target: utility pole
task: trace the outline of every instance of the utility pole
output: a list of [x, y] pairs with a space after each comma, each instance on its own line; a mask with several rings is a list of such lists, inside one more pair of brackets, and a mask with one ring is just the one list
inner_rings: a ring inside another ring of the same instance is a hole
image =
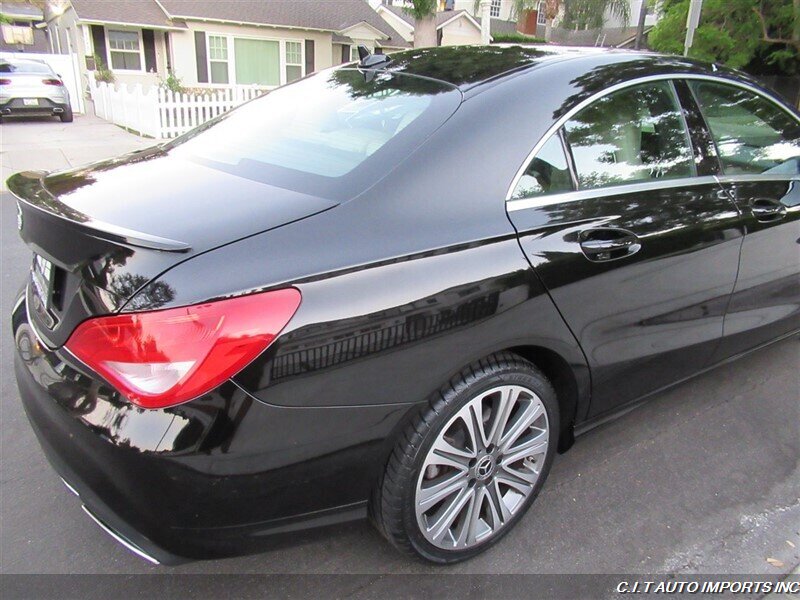
[[692, 46], [695, 30], [699, 24], [702, 7], [702, 0], [691, 0], [687, 20], [687, 29], [684, 48], [684, 56], [688, 56], [689, 51]]
[[645, 23], [647, 11], [647, 0], [641, 0], [636, 36], [635, 40], [634, 47], [637, 50], [641, 49], [643, 39]]

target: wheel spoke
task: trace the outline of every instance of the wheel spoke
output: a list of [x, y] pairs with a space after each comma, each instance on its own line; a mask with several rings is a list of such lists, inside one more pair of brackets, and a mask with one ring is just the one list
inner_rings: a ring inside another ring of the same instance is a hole
[[538, 418], [543, 414], [544, 410], [540, 402], [536, 400], [531, 400], [517, 417], [499, 444], [501, 451], [506, 452], [514, 443], [533, 423]]
[[548, 438], [546, 432], [541, 432], [538, 436], [510, 448], [503, 457], [502, 464], [511, 464], [527, 457], [547, 452]]
[[420, 489], [417, 500], [417, 504], [419, 511], [424, 513], [426, 509], [434, 505], [438, 502], [450, 495], [454, 494], [467, 486], [468, 480], [466, 473], [460, 472], [455, 472], [448, 476], [445, 476], [442, 481], [430, 486]]
[[435, 460], [425, 461], [431, 463], [442, 464], [456, 468], [460, 470], [464, 470], [468, 468], [469, 461], [477, 455], [473, 450], [458, 448], [449, 442], [444, 437], [440, 437], [433, 446], [429, 459], [435, 456]]
[[479, 445], [479, 450], [485, 450], [489, 443], [485, 429], [485, 425], [483, 419], [483, 406], [482, 397], [469, 403], [469, 411], [470, 417], [473, 423], [474, 433], [473, 431], [474, 437]]
[[469, 500], [474, 494], [474, 489], [465, 486], [458, 495], [449, 500], [446, 504], [437, 514], [436, 522], [427, 530], [435, 542], [441, 542], [444, 537], [448, 532], [452, 524], [461, 512]]
[[482, 499], [482, 490], [473, 490], [473, 493], [469, 500], [467, 505], [465, 517], [456, 538], [456, 547], [465, 547], [474, 542], [474, 533], [477, 526], [477, 519], [479, 518]]
[[493, 409], [493, 414], [492, 425], [488, 437], [490, 443], [498, 445], [501, 439], [507, 423], [508, 419], [512, 412], [520, 392], [519, 388], [508, 387], [502, 389], [498, 400]]
[[521, 493], [527, 495], [538, 478], [538, 473], [532, 472], [527, 472], [503, 466], [499, 472], [495, 475], [496, 480], [500, 483], [504, 484], [515, 489]]
[[507, 521], [511, 514], [504, 502], [496, 480], [492, 480], [486, 488], [488, 501], [489, 502], [493, 518], [492, 529], [496, 531]]

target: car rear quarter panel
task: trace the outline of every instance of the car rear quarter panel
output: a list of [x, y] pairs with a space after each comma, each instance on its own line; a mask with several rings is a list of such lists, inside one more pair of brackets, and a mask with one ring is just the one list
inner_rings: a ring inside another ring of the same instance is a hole
[[[584, 414], [588, 397], [588, 374], [581, 351], [523, 254], [505, 211], [504, 195], [515, 171], [547, 123], [541, 123], [530, 95], [537, 86], [523, 79], [510, 81], [507, 89], [496, 86], [465, 101], [453, 117], [411, 156], [398, 156], [396, 166], [365, 193], [326, 212], [202, 255], [168, 271], [158, 281], [170, 287], [175, 306], [293, 284], [304, 294], [301, 307], [276, 344], [234, 379], [260, 400], [275, 405], [304, 407], [418, 403], [425, 400], [467, 364], [492, 352], [516, 346], [539, 346], [556, 353], [572, 366], [582, 403], [577, 414]], [[531, 123], [531, 135], [520, 135], [521, 124]]]

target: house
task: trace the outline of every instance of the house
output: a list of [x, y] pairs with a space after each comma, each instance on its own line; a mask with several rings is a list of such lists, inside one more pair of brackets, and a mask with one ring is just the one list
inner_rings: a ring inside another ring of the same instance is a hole
[[43, 24], [43, 12], [38, 8], [28, 3], [2, 2], [0, 6], [0, 14], [4, 16], [4, 21], [0, 27], [2, 35], [0, 37], [0, 51], [9, 52], [45, 53], [49, 51], [49, 44]]
[[54, 53], [78, 53], [83, 71], [96, 69], [95, 59], [108, 66], [118, 82], [152, 85], [173, 73], [187, 86], [257, 85], [269, 88], [287, 83], [314, 71], [350, 61], [357, 53], [357, 44], [364, 44], [372, 51], [389, 52], [410, 47], [407, 41], [362, 0], [244, 0], [228, 1], [206, 0], [50, 0], [44, 13]]
[[[480, 22], [473, 17], [465, 10], [451, 10], [436, 12], [436, 25], [438, 37], [438, 45], [442, 46], [472, 44], [481, 44]], [[413, 44], [415, 22], [413, 17], [400, 6], [388, 5], [379, 5], [376, 11], [384, 20], [402, 35], [405, 41]]]
[[[438, 38], [438, 45], [443, 46], [475, 44], [481, 44], [481, 18], [472, 16], [467, 10], [444, 10], [436, 13], [436, 23]], [[378, 4], [375, 11], [401, 34], [406, 41], [413, 45], [415, 23], [414, 18], [399, 5]], [[515, 33], [518, 29], [515, 22], [492, 18], [490, 22], [490, 35]]]

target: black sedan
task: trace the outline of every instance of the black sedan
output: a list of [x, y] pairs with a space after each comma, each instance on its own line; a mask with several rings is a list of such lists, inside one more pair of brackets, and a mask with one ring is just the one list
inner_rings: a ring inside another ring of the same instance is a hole
[[34, 253], [31, 276], [13, 312], [16, 375], [25, 409], [49, 460], [92, 518], [127, 547], [152, 561], [169, 563], [259, 551], [267, 534], [369, 516], [383, 535], [404, 552], [443, 564], [469, 558], [494, 544], [521, 519], [544, 483], [556, 452], [569, 449], [575, 434], [663, 388], [800, 330], [800, 116], [792, 107], [741, 74], [683, 59], [648, 54], [510, 46], [414, 50], [321, 72], [240, 107], [167, 144], [70, 171], [19, 173], [7, 182], [18, 201], [20, 234]]

